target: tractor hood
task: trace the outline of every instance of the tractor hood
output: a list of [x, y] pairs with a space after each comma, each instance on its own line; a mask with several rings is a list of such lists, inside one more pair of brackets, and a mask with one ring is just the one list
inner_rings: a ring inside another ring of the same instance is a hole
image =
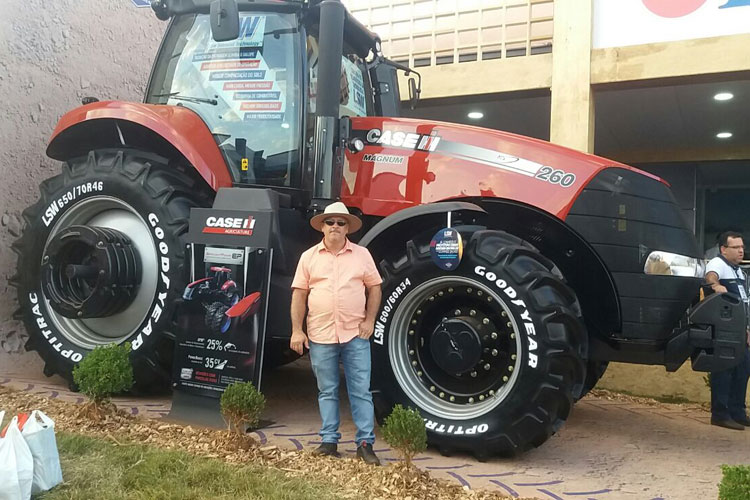
[[403, 118], [361, 117], [352, 119], [352, 135], [364, 141], [364, 150], [356, 153], [348, 152], [343, 178], [342, 197], [349, 206], [359, 207], [364, 214], [384, 216], [406, 207], [454, 198], [475, 197], [493, 197], [513, 200], [537, 207], [561, 219], [565, 219], [570, 208], [585, 185], [603, 169], [613, 167], [634, 171], [657, 182], [665, 182], [655, 176], [614, 161], [566, 148], [544, 141], [495, 130], [463, 125]]

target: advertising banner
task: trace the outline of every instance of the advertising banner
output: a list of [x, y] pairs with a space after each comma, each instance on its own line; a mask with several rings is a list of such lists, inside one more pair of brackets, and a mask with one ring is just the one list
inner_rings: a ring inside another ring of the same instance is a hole
[[594, 0], [593, 48], [619, 47], [649, 43], [685, 40], [750, 33], [750, 0]]

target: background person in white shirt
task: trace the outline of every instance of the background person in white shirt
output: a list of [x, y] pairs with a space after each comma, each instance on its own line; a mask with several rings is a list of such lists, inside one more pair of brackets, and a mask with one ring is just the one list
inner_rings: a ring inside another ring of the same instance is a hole
[[[746, 347], [742, 361], [736, 366], [728, 370], [711, 373], [711, 424], [735, 430], [744, 430], [745, 426], [750, 426], [750, 419], [747, 415], [745, 403], [748, 381], [750, 374], [750, 353]], [[719, 247], [720, 255], [710, 260], [707, 265], [705, 279], [715, 293], [731, 293], [739, 297], [744, 303], [747, 317], [748, 305], [748, 295], [745, 285], [745, 275], [739, 266], [744, 256], [744, 245], [741, 233], [728, 231], [720, 236]], [[746, 340], [750, 343], [750, 331]]]

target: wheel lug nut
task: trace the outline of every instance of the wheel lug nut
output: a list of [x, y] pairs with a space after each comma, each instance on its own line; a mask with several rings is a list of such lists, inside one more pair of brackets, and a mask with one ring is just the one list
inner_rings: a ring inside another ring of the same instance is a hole
[[483, 294], [484, 293], [480, 290], [478, 290], [477, 293], [478, 296], [482, 296]]
[[489, 348], [485, 347], [483, 350], [483, 352], [487, 353], [489, 352]]
[[440, 398], [444, 398], [445, 397], [445, 393], [444, 392], [440, 392], [439, 395]]
[[449, 400], [452, 402], [456, 401], [455, 400], [455, 397], [454, 396], [450, 396]]
[[509, 329], [510, 328], [512, 327], [512, 323], [511, 322], [507, 322], [506, 325]]
[[476, 316], [476, 311], [474, 310], [470, 310], [470, 316]]
[[434, 385], [430, 387], [430, 391], [433, 392], [437, 389], [435, 387]]
[[511, 333], [510, 337], [511, 339], [515, 339], [515, 333]]
[[507, 382], [508, 381], [508, 377], [507, 376], [503, 376], [503, 382]]
[[413, 330], [409, 330], [408, 334], [410, 335], [414, 335], [415, 331]]
[[415, 319], [411, 321], [412, 326], [413, 325], [416, 325], [417, 324], [417, 320]]
[[511, 357], [512, 360], [516, 360], [517, 359], [517, 355], [516, 354], [512, 354]]
[[507, 317], [507, 315], [506, 311], [503, 310], [501, 313], [502, 318], [503, 317]]
[[497, 356], [498, 354], [498, 350], [493, 348], [491, 352], [492, 356]]
[[428, 300], [432, 302], [433, 300], [434, 302], [435, 298], [434, 296], [430, 296]]
[[473, 291], [473, 289], [471, 288], [467, 288], [467, 293], [472, 293]]
[[509, 365], [508, 367], [508, 371], [512, 372], [514, 368], [513, 365]]
[[499, 337], [498, 336], [496, 332], [492, 332], [491, 334], [491, 338], [494, 340], [495, 340]]
[[443, 291], [439, 291], [438, 293], [439, 294], [437, 295], [442, 297], [444, 294], [444, 292]]
[[454, 311], [454, 315], [457, 316], [459, 316], [461, 313], [460, 309], [458, 309]]
[[480, 395], [479, 398], [480, 401], [483, 401], [485, 397], [484, 395]]
[[417, 371], [417, 374], [420, 378], [423, 374], [423, 372], [421, 371]]
[[489, 318], [484, 318], [482, 321], [483, 324], [485, 325], [489, 324], [490, 321]]
[[477, 376], [477, 372], [476, 371], [472, 371], [470, 374], [471, 377], [475, 377]]
[[471, 396], [468, 400], [469, 403], [474, 403], [474, 398], [472, 397]]
[[495, 392], [494, 390], [490, 390], [489, 393], [490, 396], [494, 396]]
[[415, 359], [413, 362], [412, 360], [412, 365], [415, 366], [419, 365], [418, 364], [418, 363]]
[[484, 369], [487, 371], [489, 371], [491, 367], [492, 366], [488, 363], [487, 362], [484, 366]]
[[449, 289], [448, 287], [448, 292], [451, 293], [453, 293], [454, 290], [451, 286]]
[[492, 297], [490, 296], [487, 297], [487, 302], [492, 302]]
[[417, 316], [418, 315], [421, 315], [422, 314], [422, 310], [420, 309], [416, 311]]
[[413, 356], [415, 352], [414, 350], [409, 350], [409, 355]]

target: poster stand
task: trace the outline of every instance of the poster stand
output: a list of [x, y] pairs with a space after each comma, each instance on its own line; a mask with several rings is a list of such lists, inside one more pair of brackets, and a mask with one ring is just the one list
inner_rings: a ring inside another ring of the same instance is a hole
[[172, 408], [167, 418], [176, 421], [217, 428], [227, 428], [219, 408], [220, 397], [228, 385], [240, 382], [250, 382], [261, 391], [262, 360], [273, 254], [270, 244], [272, 213], [268, 211], [210, 209], [191, 209], [189, 241], [187, 252], [190, 274], [177, 317], [179, 332], [175, 342], [172, 379], [173, 395]]

